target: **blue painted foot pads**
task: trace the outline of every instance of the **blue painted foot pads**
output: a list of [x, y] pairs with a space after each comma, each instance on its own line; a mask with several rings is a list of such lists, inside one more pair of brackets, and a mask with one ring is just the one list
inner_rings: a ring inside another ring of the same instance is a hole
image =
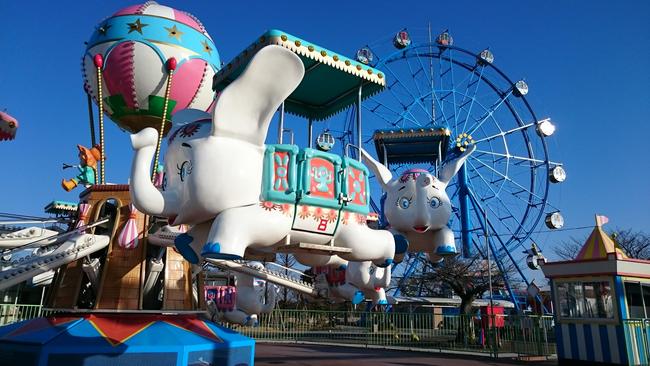
[[219, 259], [232, 260], [241, 259], [242, 257], [238, 255], [223, 253], [221, 253], [220, 243], [206, 243], [203, 248], [201, 255], [204, 257], [214, 259]]
[[364, 301], [365, 299], [365, 297], [362, 291], [356, 291], [352, 300], [352, 304], [356, 305]]
[[436, 254], [440, 256], [454, 256], [458, 254], [454, 245], [442, 245], [444, 246], [439, 246], [436, 250]]
[[396, 234], [395, 236], [394, 234], [395, 248], [395, 253], [398, 254], [402, 254], [406, 252], [408, 248], [409, 244], [407, 238], [402, 235]]
[[178, 252], [189, 262], [193, 264], [198, 264], [199, 258], [194, 251], [190, 245], [193, 241], [193, 237], [185, 233], [184, 233], [177, 236], [174, 241], [175, 246]]
[[384, 268], [389, 266], [393, 263], [393, 259], [391, 258], [389, 258], [385, 260], [384, 263], [380, 264], [376, 264], [378, 268], [379, 267]]

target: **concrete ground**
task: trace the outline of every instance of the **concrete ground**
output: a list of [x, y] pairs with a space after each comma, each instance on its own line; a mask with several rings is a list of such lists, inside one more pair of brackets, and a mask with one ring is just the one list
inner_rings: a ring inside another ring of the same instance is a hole
[[332, 366], [341, 366], [345, 365], [360, 366], [393, 366], [397, 365], [412, 366], [469, 366], [490, 365], [494, 366], [523, 364], [532, 366], [545, 365], [555, 365], [557, 361], [537, 360], [519, 360], [511, 358], [505, 358], [493, 359], [489, 357], [468, 353], [442, 353], [407, 351], [323, 345], [271, 343], [256, 343], [255, 366], [289, 365], [296, 366], [300, 365], [311, 366], [317, 365]]

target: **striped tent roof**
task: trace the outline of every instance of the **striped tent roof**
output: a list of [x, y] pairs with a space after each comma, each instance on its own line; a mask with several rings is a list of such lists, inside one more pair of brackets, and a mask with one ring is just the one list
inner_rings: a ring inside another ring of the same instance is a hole
[[578, 254], [575, 259], [576, 261], [583, 260], [603, 259], [607, 259], [609, 254], [614, 254], [617, 259], [624, 259], [629, 258], [622, 250], [602, 228], [601, 220], [597, 217], [597, 224]]

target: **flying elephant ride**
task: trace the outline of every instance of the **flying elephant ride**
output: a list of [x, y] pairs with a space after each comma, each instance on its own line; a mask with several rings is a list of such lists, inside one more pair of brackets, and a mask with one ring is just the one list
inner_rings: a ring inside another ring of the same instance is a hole
[[[361, 100], [385, 88], [384, 74], [379, 71], [278, 30], [267, 32], [214, 76], [213, 88], [219, 92], [212, 115], [178, 127], [169, 134], [162, 187], [158, 190], [151, 181], [150, 168], [159, 134], [154, 128], [146, 128], [130, 137], [135, 151], [130, 179], [132, 201], [139, 210], [150, 215], [167, 217], [170, 225], [190, 224], [191, 230], [176, 237], [175, 246], [185, 259], [196, 265], [204, 259], [212, 262], [245, 258], [247, 249], [271, 253], [282, 252], [320, 256], [337, 256], [347, 261], [366, 262], [385, 268], [406, 251], [405, 245], [397, 245], [392, 233], [386, 230], [373, 230], [368, 227], [369, 202], [368, 169], [357, 159], [312, 148], [311, 128], [314, 120], [323, 120], [354, 104], [359, 108]], [[309, 118], [309, 147], [303, 148], [282, 142], [285, 112]], [[265, 144], [271, 119], [279, 108], [278, 144]], [[361, 123], [359, 111], [356, 122]]]
[[325, 281], [328, 292], [328, 298], [335, 302], [349, 301], [354, 305], [362, 303], [365, 300], [370, 300], [371, 305], [387, 305], [389, 302], [386, 296], [386, 288], [389, 286], [391, 278], [391, 267], [377, 267], [369, 261], [359, 262], [352, 262], [342, 261], [343, 263], [338, 266], [319, 266], [313, 268], [317, 281]]
[[[207, 307], [210, 314], [215, 318], [226, 321], [230, 323], [253, 326], [257, 325], [258, 314], [270, 313], [274, 308], [276, 303], [278, 291], [278, 287], [273, 284], [264, 283], [262, 284], [250, 275], [242, 273], [235, 273], [235, 284], [236, 288], [231, 286], [219, 286], [212, 299], [208, 295]], [[250, 262], [249, 265], [259, 270], [264, 269], [264, 265], [259, 262]]]

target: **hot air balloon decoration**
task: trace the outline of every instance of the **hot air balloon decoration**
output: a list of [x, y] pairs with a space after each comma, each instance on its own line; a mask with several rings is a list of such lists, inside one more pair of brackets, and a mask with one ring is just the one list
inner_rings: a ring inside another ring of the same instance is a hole
[[0, 111], [0, 141], [5, 140], [14, 140], [18, 127], [18, 121], [13, 117], [7, 113]]
[[211, 88], [212, 77], [220, 69], [220, 59], [215, 44], [199, 20], [190, 14], [151, 1], [144, 4], [127, 7], [119, 11], [99, 24], [87, 44], [82, 63], [84, 86], [87, 92], [100, 107], [121, 129], [131, 132], [137, 132], [146, 127], [160, 129], [164, 114], [165, 134], [171, 127], [171, 115], [180, 109], [191, 108], [207, 111], [211, 108], [214, 98]]

